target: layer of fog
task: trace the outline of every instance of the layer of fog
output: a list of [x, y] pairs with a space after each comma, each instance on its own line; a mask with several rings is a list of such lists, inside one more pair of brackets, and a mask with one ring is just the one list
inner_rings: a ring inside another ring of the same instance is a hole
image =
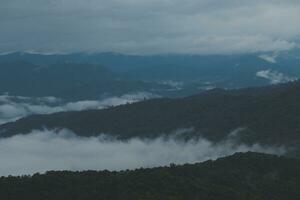
[[205, 160], [214, 159], [232, 154], [236, 152], [244, 152], [248, 151], [261, 152], [276, 154], [283, 154], [286, 150], [282, 147], [278, 148], [274, 148], [257, 144], [249, 146], [242, 144], [236, 144], [232, 138], [233, 133], [226, 141], [218, 143], [213, 143], [205, 139], [192, 139], [187, 141], [179, 140], [174, 137], [161, 137], [156, 139], [146, 140], [134, 138], [127, 141], [119, 141], [104, 135], [98, 137], [82, 138], [76, 136], [69, 131], [63, 130], [58, 133], [52, 131], [46, 130], [44, 131], [34, 131], [28, 135], [19, 135], [9, 138], [0, 139], [0, 176], [28, 174], [32, 174], [38, 172], [42, 173], [51, 170], [102, 170], [106, 169], [111, 170], [116, 170], [133, 169], [143, 167], [165, 166], [171, 163], [179, 164], [200, 162]]
[[277, 71], [271, 70], [270, 69], [266, 70], [258, 71], [256, 74], [257, 77], [263, 78], [269, 80], [270, 84], [277, 84], [281, 83], [290, 82], [298, 80], [298, 78], [289, 76]]
[[132, 94], [127, 94], [120, 96], [111, 97], [99, 100], [89, 100], [73, 102], [63, 102], [63, 100], [53, 97], [30, 98], [28, 97], [14, 96], [4, 95], [0, 96], [0, 124], [8, 122], [14, 121], [23, 117], [34, 114], [49, 114], [57, 112], [68, 111], [77, 111], [91, 109], [101, 109], [106, 108], [111, 106], [115, 106], [124, 104], [137, 102], [146, 99], [152, 98], [157, 96], [149, 93], [142, 92], [138, 93]]
[[272, 55], [264, 54], [259, 56], [259, 58], [260, 58], [268, 62], [273, 63], [277, 63], [277, 60], [276, 59], [278, 56], [277, 52], [273, 53]]

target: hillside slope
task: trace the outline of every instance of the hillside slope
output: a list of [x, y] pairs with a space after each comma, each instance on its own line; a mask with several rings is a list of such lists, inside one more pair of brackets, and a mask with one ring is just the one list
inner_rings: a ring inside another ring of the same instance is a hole
[[238, 135], [243, 142], [252, 143], [258, 142], [266, 144], [279, 145], [300, 145], [300, 82], [292, 83], [268, 87], [226, 91], [219, 89], [212, 90], [198, 95], [184, 98], [174, 99], [155, 99], [132, 104], [124, 105], [102, 110], [90, 110], [86, 111], [58, 113], [49, 115], [38, 115], [25, 118], [12, 123], [5, 124], [0, 126], [0, 132], [2, 137], [7, 137], [22, 133], [24, 134], [36, 129], [57, 129], [66, 128], [81, 136], [94, 136], [103, 133], [111, 134], [121, 139], [125, 139], [133, 137], [156, 137], [162, 134], [170, 134], [177, 129], [186, 128], [194, 128], [193, 136], [202, 136], [211, 140], [216, 141], [226, 138], [230, 132], [236, 129], [240, 129]]
[[0, 178], [0, 195], [1, 199], [17, 200], [22, 199], [41, 200], [39, 199], [59, 200], [64, 199], [81, 200], [108, 199], [112, 200], [116, 199], [127, 199], [172, 200], [200, 199], [205, 200], [254, 200], [267, 200], [269, 199], [280, 200], [284, 199], [295, 200], [299, 199], [300, 193], [300, 160], [248, 152], [244, 154], [239, 153], [229, 157], [197, 164], [189, 165], [153, 168], [154, 169], [140, 169], [132, 171], [111, 172], [105, 171], [98, 172], [94, 171], [78, 172], [49, 172], [43, 175], [36, 174], [31, 177], [27, 176], [17, 177]]

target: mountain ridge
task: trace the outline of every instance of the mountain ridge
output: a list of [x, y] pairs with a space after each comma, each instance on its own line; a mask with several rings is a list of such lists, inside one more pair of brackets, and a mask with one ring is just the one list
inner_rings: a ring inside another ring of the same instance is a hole
[[179, 166], [172, 164], [168, 167], [160, 167], [149, 169], [143, 169], [129, 170], [117, 172], [101, 171], [70, 172], [66, 171], [55, 172], [51, 171], [44, 174], [36, 174], [32, 176], [6, 177], [0, 177], [0, 194], [1, 198], [14, 200], [17, 199], [47, 199], [51, 200], [70, 199], [86, 200], [93, 199], [172, 199], [205, 199], [209, 200], [240, 199], [250, 200], [251, 199], [263, 200], [268, 199], [288, 199], [295, 200], [299, 197], [300, 163], [298, 159], [249, 152], [247, 153], [239, 153], [212, 161], [194, 164], [187, 164]]
[[219, 141], [224, 139], [234, 130], [239, 129], [239, 140], [250, 144], [258, 142], [263, 144], [297, 146], [300, 142], [300, 135], [298, 134], [300, 129], [300, 109], [299, 105], [300, 97], [300, 82], [294, 82], [285, 84], [276, 85], [260, 88], [252, 88], [236, 90], [227, 90], [217, 89], [205, 92], [198, 95], [176, 99], [166, 98], [153, 99], [131, 104], [123, 105], [101, 110], [91, 110], [75, 112], [69, 112], [57, 113], [49, 115], [37, 115], [18, 120], [18, 121], [6, 124], [0, 126], [1, 137], [9, 137], [18, 134], [25, 134], [29, 133], [33, 130], [54, 129], [69, 129], [78, 135], [87, 137], [94, 136], [105, 133], [121, 139], [128, 139], [133, 137], [150, 138], [157, 137], [163, 134], [170, 134], [178, 129], [187, 128], [193, 128], [193, 136], [199, 137], [200, 136], [215, 141]]

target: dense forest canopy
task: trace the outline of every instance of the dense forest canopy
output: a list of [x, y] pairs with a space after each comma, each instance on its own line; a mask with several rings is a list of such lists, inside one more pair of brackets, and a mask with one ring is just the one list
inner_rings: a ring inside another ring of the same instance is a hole
[[56, 172], [52, 171], [45, 174], [36, 174], [32, 176], [6, 177], [0, 178], [0, 193], [1, 199], [14, 200], [24, 199], [33, 200], [47, 199], [52, 200], [82, 200], [107, 199], [111, 200], [118, 199], [134, 199], [163, 200], [167, 199], [174, 200], [198, 199], [205, 200], [238, 200], [242, 199], [247, 200], [265, 200], [270, 199], [279, 200], [286, 199], [295, 200], [299, 198], [300, 194], [300, 160], [264, 154], [250, 153], [238, 153], [232, 156], [219, 159], [215, 161], [209, 161], [192, 165], [188, 164], [180, 166], [172, 164], [168, 167], [161, 167], [150, 169], [141, 169], [116, 172], [102, 171], [69, 172], [67, 171]]

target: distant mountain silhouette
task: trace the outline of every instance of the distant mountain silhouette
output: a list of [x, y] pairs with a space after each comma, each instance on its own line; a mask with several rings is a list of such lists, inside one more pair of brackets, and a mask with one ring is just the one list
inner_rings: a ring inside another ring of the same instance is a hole
[[[123, 79], [137, 80], [141, 81], [162, 82], [168, 81], [183, 82], [185, 85], [184, 89], [193, 91], [186, 94], [194, 94], [196, 89], [216, 87], [227, 88], [240, 88], [252, 86], [260, 86], [269, 84], [275, 78], [279, 82], [284, 82], [291, 79], [300, 77], [299, 58], [300, 52], [296, 50], [289, 52], [284, 52], [274, 55], [272, 53], [259, 55], [259, 53], [235, 55], [166, 55], [144, 56], [126, 55], [114, 53], [95, 53], [93, 54], [79, 53], [60, 55], [47, 55], [23, 53], [18, 52], [0, 56], [0, 63], [10, 62], [23, 61], [37, 65], [48, 66], [69, 63], [85, 64], [85, 63], [104, 66], [109, 70], [118, 74]], [[266, 72], [262, 76], [257, 76], [258, 72]], [[9, 77], [13, 77], [12, 73]]]
[[168, 89], [169, 87], [153, 83], [148, 83], [141, 81], [128, 80], [100, 65], [94, 64], [63, 63], [48, 65], [38, 65], [22, 61], [6, 63], [0, 63], [0, 94], [7, 93], [12, 95], [40, 97], [43, 96], [53, 96], [68, 99], [91, 99], [100, 98], [103, 94], [116, 95], [120, 95], [132, 92], [149, 91], [153, 89]]

